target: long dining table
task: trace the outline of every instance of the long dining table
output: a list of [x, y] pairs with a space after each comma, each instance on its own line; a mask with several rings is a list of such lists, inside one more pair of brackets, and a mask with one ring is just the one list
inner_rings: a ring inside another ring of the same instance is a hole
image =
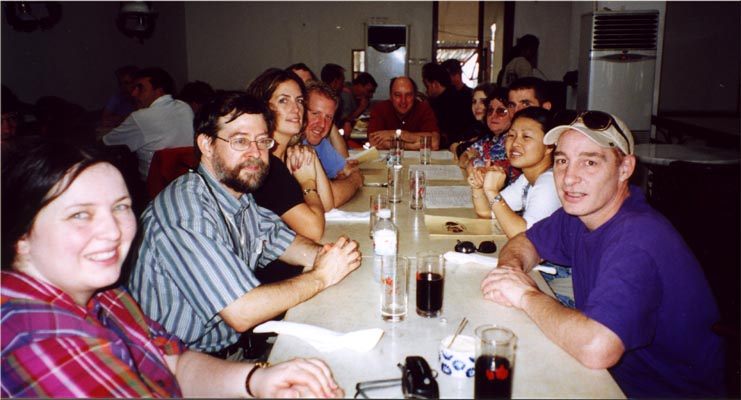
[[[353, 397], [357, 383], [378, 380], [402, 378], [398, 366], [408, 356], [416, 355], [424, 357], [432, 369], [438, 371], [437, 379], [441, 398], [473, 398], [474, 378], [455, 378], [441, 373], [438, 353], [441, 340], [455, 333], [460, 321], [465, 317], [470, 321], [460, 334], [475, 337], [474, 328], [484, 324], [497, 324], [511, 329], [517, 337], [512, 398], [622, 398], [626, 397], [607, 370], [588, 369], [546, 337], [533, 321], [522, 311], [502, 306], [484, 299], [479, 288], [482, 279], [492, 267], [475, 263], [457, 264], [447, 263], [442, 316], [434, 318], [419, 317], [415, 311], [415, 281], [410, 279], [409, 289], [408, 314], [402, 322], [387, 322], [382, 320], [380, 312], [380, 284], [373, 280], [373, 252], [368, 220], [354, 221], [327, 221], [323, 242], [332, 242], [343, 234], [358, 242], [363, 255], [362, 265], [342, 281], [288, 311], [285, 321], [314, 325], [340, 332], [348, 332], [379, 327], [385, 332], [374, 348], [367, 352], [357, 352], [349, 349], [321, 352], [296, 336], [278, 335], [267, 361], [274, 363], [297, 357], [313, 357], [323, 359], [332, 370], [336, 380], [345, 391], [346, 397]], [[399, 231], [399, 254], [411, 259], [410, 265], [413, 272], [417, 251], [434, 251], [444, 253], [454, 249], [457, 240], [470, 240], [476, 243], [493, 238], [499, 250], [506, 240], [504, 236], [460, 236], [430, 235], [425, 224], [425, 214], [466, 218], [476, 218], [471, 207], [410, 209], [409, 193], [405, 191], [403, 201], [392, 205], [393, 219]], [[387, 191], [378, 185], [386, 181], [385, 160], [379, 160], [361, 164], [366, 184], [341, 210], [348, 212], [363, 212], [369, 209], [369, 196]], [[372, 398], [403, 398], [401, 384], [365, 394]], [[466, 184], [462, 173], [457, 180], [427, 180], [427, 186], [462, 186]], [[433, 165], [453, 165], [449, 152], [433, 152]], [[417, 152], [406, 152], [404, 159], [405, 171], [419, 163]], [[529, 274], [544, 292], [552, 294], [538, 271]]]

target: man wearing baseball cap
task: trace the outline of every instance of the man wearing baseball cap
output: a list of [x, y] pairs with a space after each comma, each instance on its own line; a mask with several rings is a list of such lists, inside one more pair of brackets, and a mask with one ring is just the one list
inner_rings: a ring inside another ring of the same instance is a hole
[[[523, 310], [549, 338], [587, 367], [598, 369], [607, 368], [628, 397], [716, 397], [725, 395], [722, 340], [711, 331], [711, 325], [719, 320], [718, 308], [698, 262], [672, 224], [648, 205], [640, 188], [629, 185], [628, 181], [635, 168], [634, 144], [631, 132], [619, 118], [601, 111], [569, 112], [558, 115], [559, 125], [547, 132], [543, 143], [556, 145], [553, 172], [558, 195], [563, 207], [508, 242], [499, 254], [499, 265], [483, 279], [481, 289], [486, 299]], [[576, 309], [569, 308], [541, 292], [526, 273], [544, 259], [559, 264], [572, 266], [574, 293]]]

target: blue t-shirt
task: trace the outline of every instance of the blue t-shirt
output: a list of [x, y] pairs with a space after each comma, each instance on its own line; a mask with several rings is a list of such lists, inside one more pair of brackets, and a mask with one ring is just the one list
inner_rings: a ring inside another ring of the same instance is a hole
[[[319, 158], [323, 168], [326, 174], [329, 179], [334, 179], [339, 172], [345, 167], [346, 159], [340, 155], [328, 140], [325, 136], [318, 145], [313, 146]], [[308, 144], [308, 142], [304, 139], [302, 144]]]
[[711, 325], [719, 320], [719, 311], [700, 265], [679, 234], [666, 219], [647, 204], [640, 188], [631, 186], [629, 196], [615, 216], [591, 233], [578, 217], [567, 215], [562, 208], [526, 231], [527, 238], [535, 245], [540, 257], [559, 264], [572, 266], [574, 295], [576, 308], [607, 327], [619, 336], [625, 348], [623, 358], [609, 370], [628, 397], [664, 397], [719, 396], [724, 394], [724, 356], [722, 339], [711, 331]]

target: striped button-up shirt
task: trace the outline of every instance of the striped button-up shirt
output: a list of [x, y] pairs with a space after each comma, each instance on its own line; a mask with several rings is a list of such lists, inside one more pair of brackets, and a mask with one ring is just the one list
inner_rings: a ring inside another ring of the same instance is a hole
[[286, 226], [277, 214], [256, 205], [251, 194], [244, 194], [237, 200], [203, 167], [199, 165], [199, 172], [185, 174], [164, 189], [148, 206], [141, 218], [142, 241], [129, 283], [130, 290], [146, 314], [182, 339], [188, 347], [206, 352], [218, 351], [236, 342], [240, 335], [221, 319], [218, 313], [246, 293], [260, 284], [254, 273], [255, 268], [263, 267], [283, 254], [295, 237], [295, 233]]
[[105, 290], [94, 295], [85, 308], [76, 304], [70, 296], [58, 288], [19, 272], [2, 272], [2, 322], [0, 326], [2, 341], [2, 397], [59, 397], [74, 398], [97, 397], [182, 397], [181, 391], [174, 376], [167, 366], [164, 355], [181, 354], [185, 349], [181, 342], [143, 314], [131, 296], [121, 289]]

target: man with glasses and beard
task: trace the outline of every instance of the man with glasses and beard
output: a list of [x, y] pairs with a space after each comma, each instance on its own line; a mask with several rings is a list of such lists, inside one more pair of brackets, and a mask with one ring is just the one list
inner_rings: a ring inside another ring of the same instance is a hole
[[[499, 265], [482, 280], [481, 289], [486, 299], [523, 310], [550, 339], [587, 367], [597, 369], [607, 368], [628, 398], [689, 397], [720, 397], [724, 395], [723, 350], [722, 339], [711, 331], [711, 326], [719, 320], [719, 311], [699, 263], [679, 234], [667, 219], [649, 206], [640, 187], [628, 185], [636, 164], [633, 136], [627, 126], [615, 116], [599, 111], [567, 112], [556, 118], [558, 125], [546, 134], [543, 141], [546, 145], [556, 144], [553, 172], [557, 193], [563, 207], [510, 240], [499, 253]], [[575, 309], [567, 307], [540, 291], [527, 273], [543, 259], [572, 267]]]
[[[196, 156], [201, 160], [197, 170], [180, 177], [163, 190], [148, 206], [141, 218], [142, 238], [128, 286], [144, 312], [183, 340], [188, 347], [223, 358], [241, 359], [245, 344], [240, 341], [240, 334], [261, 323], [277, 316], [340, 281], [360, 265], [361, 255], [356, 242], [342, 236], [333, 244], [320, 245], [291, 231], [275, 213], [256, 205], [251, 192], [260, 187], [269, 171], [268, 154], [275, 141], [270, 136], [274, 118], [267, 104], [242, 92], [222, 92], [200, 110], [195, 119]], [[276, 259], [306, 268], [306, 272], [287, 280], [263, 285], [255, 276], [255, 270]]]

